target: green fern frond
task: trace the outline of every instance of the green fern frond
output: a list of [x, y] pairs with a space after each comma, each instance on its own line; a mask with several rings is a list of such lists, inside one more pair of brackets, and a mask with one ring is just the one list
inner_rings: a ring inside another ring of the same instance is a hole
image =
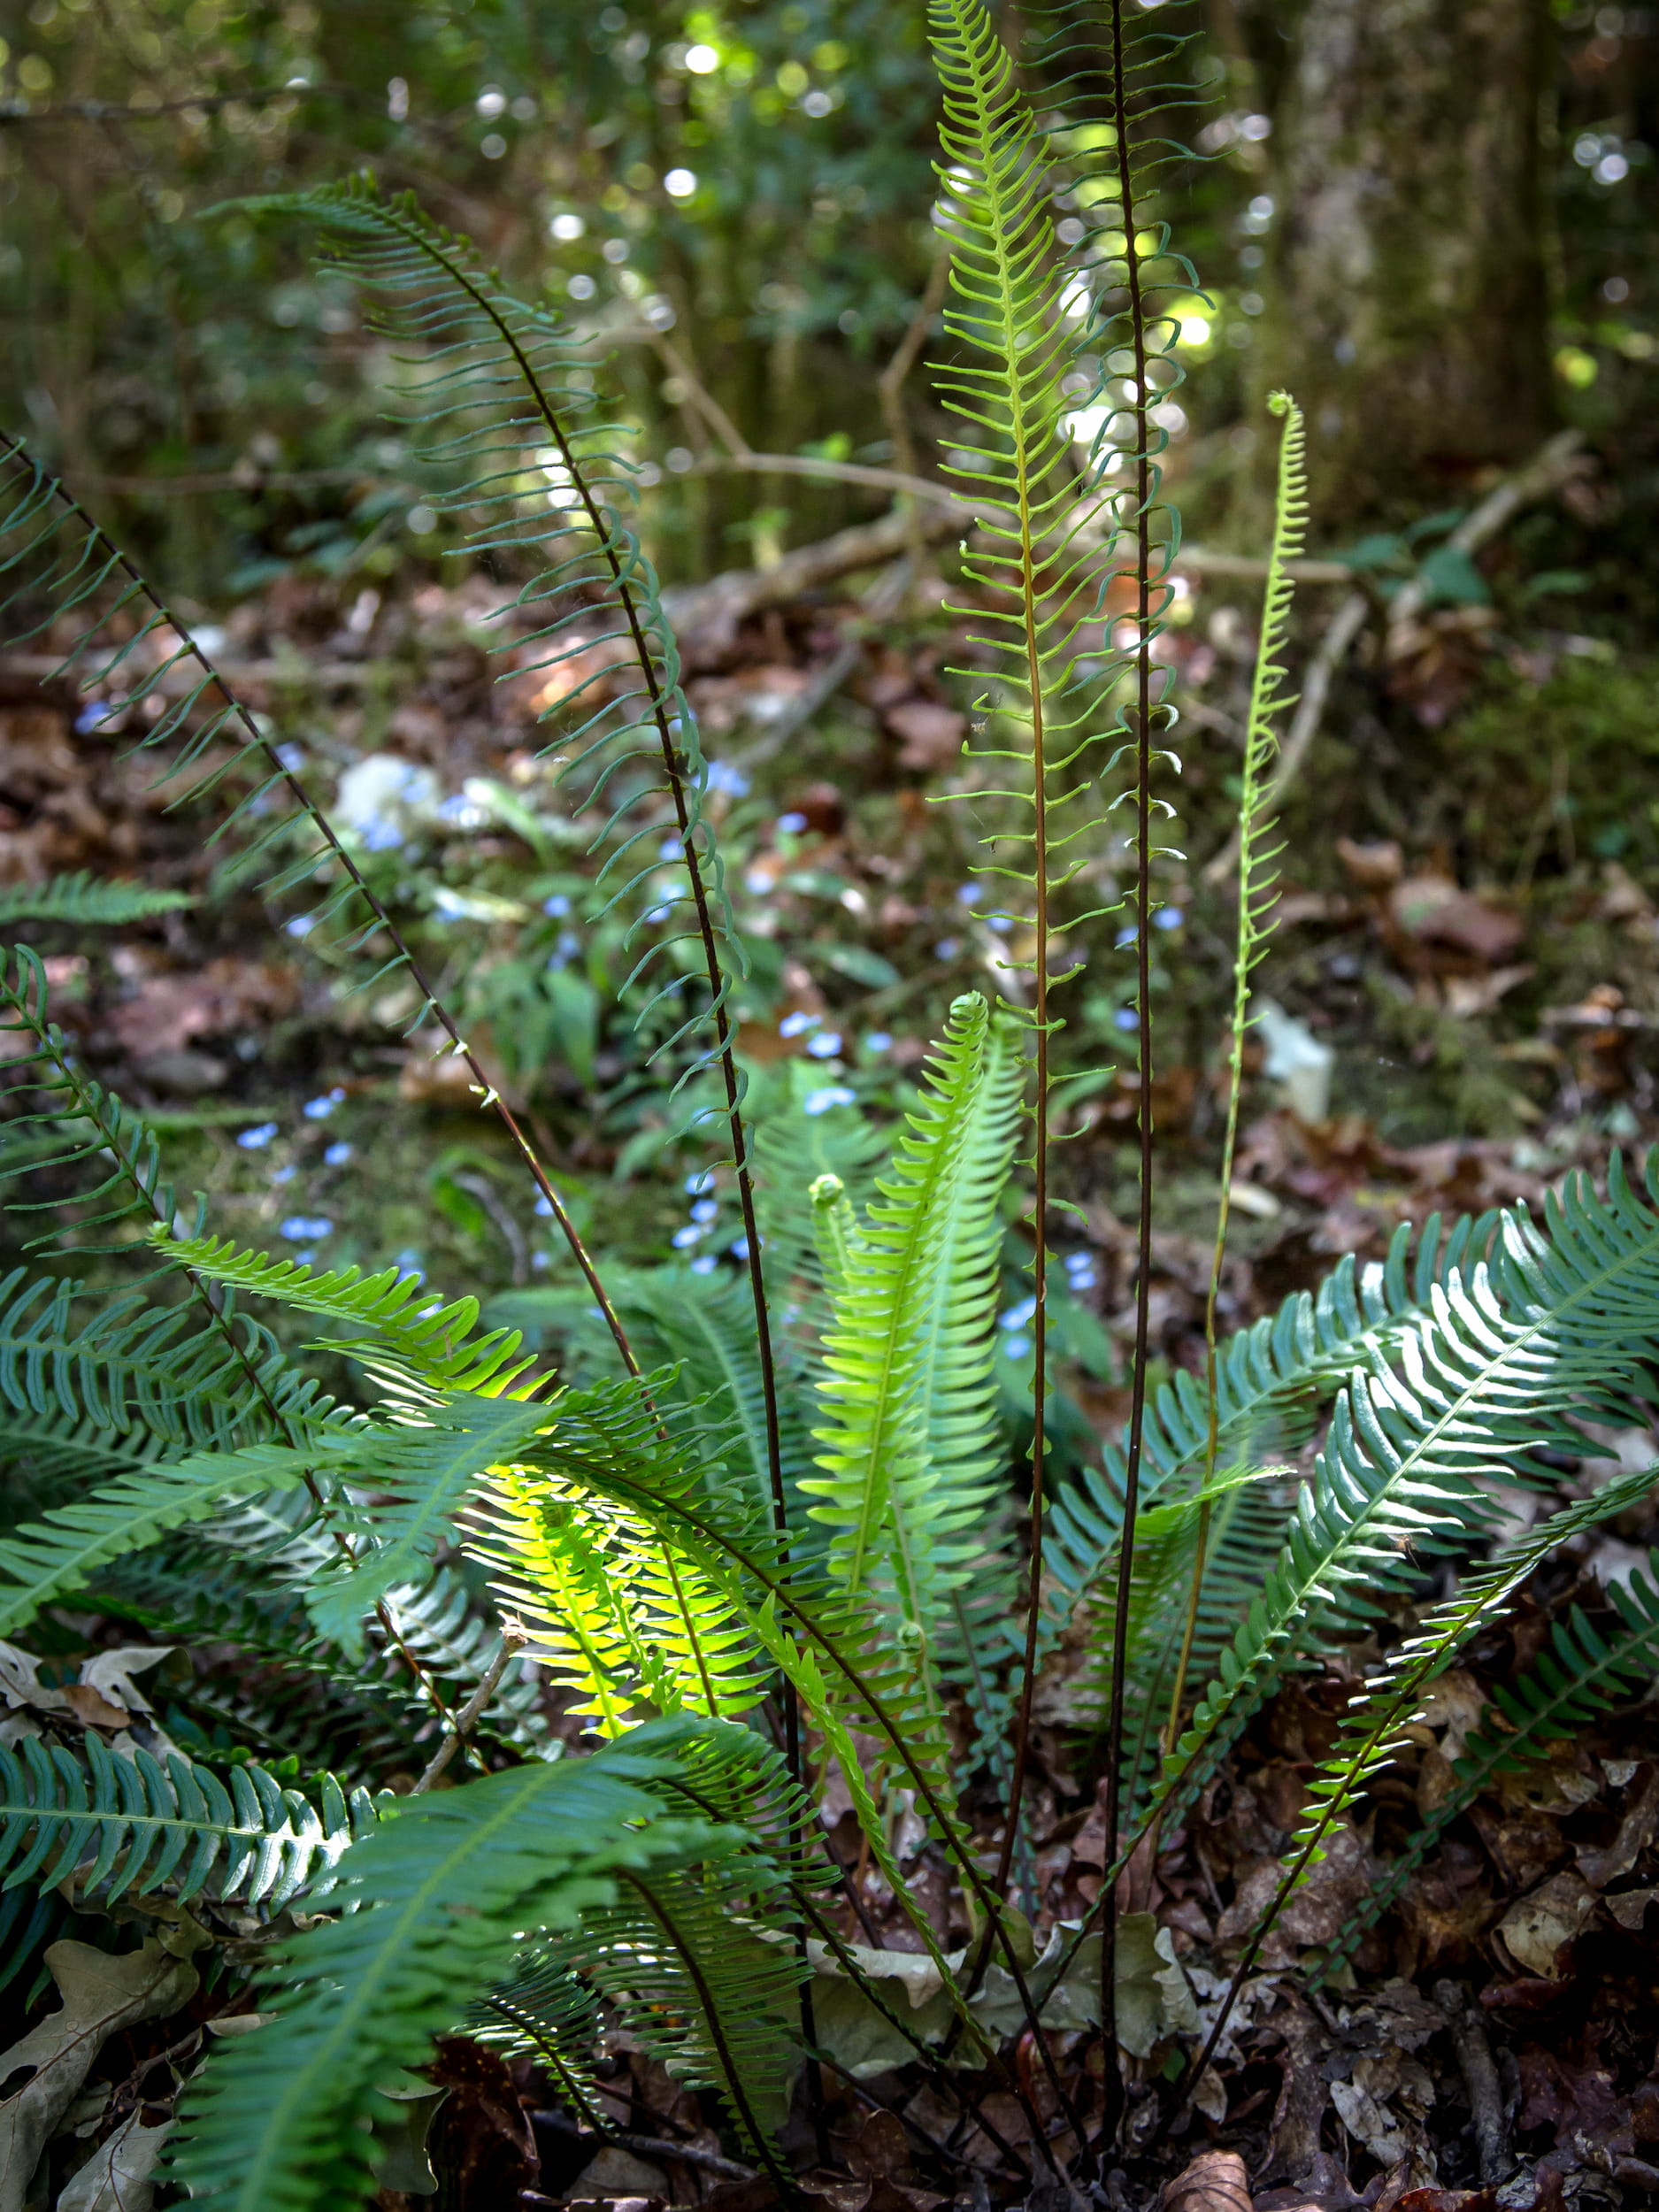
[[[1183, 1807], [1281, 1671], [1374, 1615], [1388, 1592], [1405, 1586], [1418, 1555], [1457, 1547], [1490, 1524], [1494, 1506], [1477, 1479], [1552, 1481], [1532, 1455], [1541, 1448], [1585, 1451], [1579, 1420], [1617, 1418], [1641, 1397], [1640, 1364], [1659, 1329], [1659, 1215], [1635, 1198], [1616, 1156], [1604, 1201], [1581, 1176], [1549, 1203], [1548, 1240], [1517, 1213], [1503, 1215], [1491, 1260], [1432, 1286], [1428, 1310], [1406, 1330], [1394, 1354], [1395, 1366], [1354, 1380], [1340, 1402], [1312, 1482], [1301, 1494], [1283, 1550], [1175, 1749], [1157, 1793]], [[1659, 1179], [1651, 1156], [1647, 1175], [1650, 1197], [1659, 1202]]]
[[555, 1955], [595, 1982], [644, 2050], [691, 2087], [717, 2087], [731, 2107], [747, 2146], [758, 2155], [769, 2157], [769, 2137], [787, 2115], [788, 2086], [800, 2060], [794, 2032], [803, 1969], [792, 1946], [765, 1939], [764, 1922], [756, 1920], [751, 1862], [739, 1853], [692, 1870], [625, 1871], [618, 1875], [616, 1903], [586, 1913], [572, 1934], [556, 1942]]
[[[751, 1627], [730, 1590], [717, 1590], [696, 1562], [645, 1517], [618, 1504], [618, 1478], [645, 1496], [679, 1487], [686, 1463], [660, 1429], [658, 1378], [651, 1378], [648, 1398], [634, 1385], [610, 1383], [567, 1393], [538, 1410], [541, 1430], [518, 1464], [500, 1468], [492, 1479], [480, 1517], [487, 1531], [470, 1548], [497, 1573], [497, 1590], [510, 1613], [531, 1632], [533, 1651], [606, 1736], [621, 1732], [642, 1700], [659, 1711], [736, 1716], [760, 1701], [766, 1678]], [[750, 1513], [765, 1512], [765, 1493], [750, 1493]]]
[[833, 1530], [828, 1565], [851, 1594], [882, 1588], [916, 1644], [919, 1669], [967, 1550], [964, 1534], [983, 1514], [1002, 1456], [992, 1412], [993, 1329], [1001, 1240], [999, 1201], [1012, 1164], [1023, 1074], [1010, 1025], [975, 995], [956, 1001], [917, 1108], [864, 1221], [850, 1231], [824, 1347], [820, 1395], [829, 1424], [817, 1432], [824, 1475], [803, 1480], [813, 1516]]
[[1322, 1855], [1324, 1839], [1402, 1747], [1402, 1731], [1417, 1717], [1423, 1695], [1471, 1640], [1501, 1617], [1519, 1588], [1548, 1556], [1586, 1530], [1648, 1501], [1659, 1476], [1659, 1463], [1617, 1475], [1591, 1495], [1548, 1515], [1489, 1566], [1466, 1578], [1455, 1594], [1433, 1609], [1416, 1630], [1396, 1646], [1353, 1700], [1333, 1749], [1320, 1763], [1311, 1781], [1302, 1824], [1290, 1847], [1283, 1897], [1287, 1896]]
[[1659, 1555], [1652, 1555], [1648, 1571], [1609, 1586], [1606, 1596], [1618, 1617], [1618, 1626], [1604, 1633], [1575, 1605], [1566, 1620], [1552, 1624], [1550, 1645], [1515, 1682], [1494, 1685], [1493, 1700], [1503, 1726], [1490, 1719], [1471, 1733], [1455, 1764], [1451, 1784], [1425, 1822], [1370, 1889], [1314, 1971], [1312, 1986], [1323, 1985], [1352, 1953], [1367, 1928], [1394, 1904], [1452, 1822], [1501, 1776], [1520, 1773], [1548, 1757], [1551, 1742], [1574, 1740], [1608, 1707], [1640, 1694], [1659, 1667]]
[[205, 1518], [235, 1498], [302, 1485], [308, 1468], [307, 1456], [287, 1447], [252, 1444], [233, 1452], [195, 1454], [172, 1463], [133, 1471], [72, 1503], [58, 1506], [0, 1541], [0, 1635], [11, 1635], [47, 1605], [85, 1585], [96, 1569], [127, 1553], [141, 1549], [171, 1529]]
[[88, 871], [52, 878], [37, 884], [14, 884], [0, 887], [0, 929], [19, 921], [48, 921], [85, 926], [121, 924], [187, 908], [199, 902], [193, 895], [126, 881], [94, 878]]
[[505, 1973], [528, 1928], [558, 1935], [618, 1901], [621, 1879], [717, 1859], [741, 1844], [741, 1833], [665, 1817], [643, 1785], [656, 1770], [650, 1759], [614, 1749], [585, 1759], [528, 1764], [403, 1803], [339, 1861], [331, 1901], [340, 1916], [285, 1944], [262, 1979], [261, 1999], [277, 2016], [219, 2050], [182, 2101], [176, 2170], [196, 2202], [221, 2212], [310, 2212], [319, 2201], [353, 2203], [370, 2188], [372, 2143], [366, 2128], [376, 2082], [400, 2066], [420, 2064], [430, 2043]]
[[223, 1327], [194, 1328], [188, 1307], [156, 1305], [140, 1291], [104, 1296], [88, 1319], [78, 1321], [74, 1310], [95, 1294], [78, 1284], [15, 1269], [0, 1282], [0, 1401], [15, 1411], [81, 1420], [146, 1450], [163, 1446], [231, 1446], [270, 1432], [273, 1405], [288, 1418], [315, 1423], [334, 1411], [312, 1382], [293, 1372], [270, 1338], [242, 1319], [229, 1336]]
[[88, 1731], [83, 1756], [35, 1737], [0, 1749], [0, 1872], [5, 1889], [73, 1883], [77, 1896], [107, 1906], [123, 1898], [165, 1893], [182, 1902], [204, 1896], [273, 1917], [331, 1870], [354, 1838], [373, 1827], [374, 1808], [360, 1789], [348, 1801], [332, 1776], [321, 1777], [317, 1803], [250, 1763], [231, 1768], [227, 1784], [210, 1769], [171, 1751], [162, 1762], [141, 1748], [119, 1757]]
[[471, 1296], [446, 1302], [425, 1287], [419, 1273], [394, 1266], [369, 1275], [356, 1266], [325, 1272], [213, 1236], [177, 1237], [159, 1225], [151, 1239], [169, 1263], [244, 1295], [258, 1296], [340, 1323], [354, 1333], [339, 1348], [350, 1349], [360, 1344], [387, 1352], [424, 1386], [434, 1391], [501, 1394], [532, 1364], [528, 1356], [518, 1356], [522, 1339], [518, 1332], [501, 1328], [472, 1340], [480, 1303]]

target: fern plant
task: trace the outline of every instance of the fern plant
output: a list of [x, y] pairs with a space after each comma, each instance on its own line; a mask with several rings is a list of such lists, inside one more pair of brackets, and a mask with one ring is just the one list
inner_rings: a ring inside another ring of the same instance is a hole
[[[1248, 736], [1223, 1184], [1202, 1380], [1149, 1379], [1154, 1079], [1150, 935], [1175, 706], [1153, 650], [1179, 525], [1159, 497], [1156, 404], [1171, 388], [1171, 309], [1192, 274], [1169, 248], [1158, 89], [1179, 44], [1120, 2], [1053, 11], [1040, 25], [1063, 106], [1035, 107], [982, 0], [932, 0], [930, 27], [945, 96], [938, 216], [952, 242], [942, 394], [963, 426], [955, 469], [979, 518], [963, 585], [988, 667], [973, 752], [996, 780], [972, 795], [1013, 933], [1002, 1003], [958, 999], [895, 1132], [785, 1105], [757, 1128], [733, 1045], [746, 955], [726, 902], [705, 767], [653, 570], [625, 514], [626, 473], [568, 332], [366, 179], [258, 211], [317, 223], [424, 373], [434, 495], [529, 578], [514, 602], [551, 671], [565, 671], [553, 742], [580, 803], [603, 819], [595, 849], [612, 910], [640, 949], [646, 1014], [685, 1118], [722, 1131], [745, 1232], [743, 1278], [614, 1266], [589, 1248], [534, 1145], [271, 732], [238, 701], [114, 542], [14, 442], [6, 442], [8, 617], [20, 629], [81, 626], [67, 664], [111, 641], [143, 672], [132, 696], [158, 707], [141, 742], [200, 806], [229, 787], [235, 873], [301, 893], [342, 962], [407, 970], [565, 1238], [581, 1288], [555, 1359], [396, 1269], [318, 1271], [218, 1233], [164, 1176], [157, 1134], [81, 1065], [51, 1017], [45, 967], [27, 946], [0, 976], [10, 1133], [25, 1133], [45, 1195], [13, 1198], [35, 1257], [0, 1285], [0, 1632], [54, 1633], [64, 1598], [191, 1641], [233, 1645], [242, 1702], [208, 1678], [181, 1683], [165, 1722], [192, 1753], [89, 1738], [0, 1748], [0, 1930], [36, 1948], [71, 1885], [79, 1906], [305, 1912], [309, 1925], [257, 1947], [252, 1988], [272, 2019], [214, 2055], [188, 2086], [175, 2170], [197, 2199], [225, 2207], [360, 2201], [373, 2183], [378, 2083], [466, 2024], [497, 2043], [535, 2050], [574, 2109], [595, 2114], [595, 2040], [610, 2027], [710, 2093], [736, 2145], [793, 2187], [777, 2134], [797, 2075], [820, 2123], [822, 2070], [842, 2063], [820, 2028], [856, 2015], [925, 2070], [964, 2117], [989, 2083], [1013, 2101], [1027, 2147], [1009, 2170], [1083, 2177], [1112, 2145], [1122, 2047], [1168, 2058], [1187, 2037], [1190, 2091], [1225, 2024], [1203, 2049], [1179, 2007], [1145, 2037], [1130, 2024], [1116, 1878], [1159, 1822], [1191, 1816], [1202, 1788], [1274, 1689], [1406, 1601], [1427, 1557], [1450, 1560], [1462, 1579], [1365, 1685], [1240, 1972], [1433, 1684], [1552, 1546], [1644, 1493], [1647, 1474], [1622, 1478], [1498, 1542], [1502, 1486], [1560, 1493], [1586, 1425], [1644, 1401], [1644, 1366], [1659, 1335], [1659, 1174], [1520, 1210], [1402, 1231], [1384, 1263], [1342, 1263], [1314, 1294], [1224, 1340], [1217, 1327], [1250, 974], [1271, 926], [1273, 837], [1262, 811], [1284, 704], [1285, 563], [1300, 541], [1300, 419], [1286, 401], [1279, 505]], [[1088, 1432], [1053, 1368], [1063, 991], [1092, 924], [1122, 907], [1136, 976], [1138, 1153], [1141, 1170], [1130, 1412], [1062, 1482], [1056, 1439]], [[1033, 1928], [1024, 1824], [1033, 1694], [1063, 1640], [1090, 1647], [1085, 1695], [1104, 1764], [1105, 1881], [1075, 1927]], [[1557, 1717], [1617, 1692], [1647, 1668], [1655, 1641], [1648, 1588], [1619, 1601], [1625, 1636], [1571, 1623], [1536, 1685], [1516, 1692], [1517, 1739], [1477, 1740], [1456, 1796]], [[273, 1748], [345, 1747], [357, 1763], [312, 1793], [212, 1756], [213, 1731], [249, 1715]], [[1029, 1442], [998, 1416], [993, 1326], [1011, 1245], [1032, 1324]], [[88, 922], [162, 910], [121, 887], [51, 887], [0, 918]], [[895, 2001], [879, 1942], [858, 1943], [872, 1884], [902, 1921], [905, 1968], [927, 1978], [923, 2006]], [[1060, 2038], [1082, 2025], [1104, 2043], [1104, 2102], [1088, 2110], [1061, 2063]], [[1053, 195], [1096, 161], [1081, 250], [1069, 259], [1051, 225]], [[906, 1814], [950, 1887], [945, 1918], [907, 1875]], [[830, 1849], [815, 1800], [852, 1809], [860, 1866]], [[1133, 824], [1124, 879], [1101, 888], [1116, 809]], [[555, 1746], [528, 1664], [557, 1692], [569, 1742]], [[662, 840], [680, 856], [678, 903], [661, 894]], [[1113, 627], [1115, 580], [1126, 575], [1133, 611]]]

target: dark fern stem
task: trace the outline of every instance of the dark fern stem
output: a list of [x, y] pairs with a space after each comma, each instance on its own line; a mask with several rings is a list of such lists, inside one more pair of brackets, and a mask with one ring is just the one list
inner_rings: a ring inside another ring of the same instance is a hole
[[[775, 1360], [753, 1187], [751, 1149], [741, 1110], [742, 1080], [735, 1061], [728, 1008], [730, 984], [722, 958], [698, 837], [712, 835], [697, 806], [692, 773], [678, 736], [673, 706], [657, 664], [638, 595], [631, 584], [611, 518], [605, 513], [537, 365], [511, 320], [462, 256], [416, 222], [399, 221], [396, 207], [383, 207], [382, 214], [411, 248], [428, 256], [467, 297], [505, 347], [565, 472], [602, 550], [646, 694], [649, 718], [657, 734], [701, 942], [738, 1188], [756, 1330], [772, 1516], [779, 1539], [787, 1548], [788, 1527]], [[793, 1682], [780, 1685], [785, 1757], [792, 1783], [799, 1794], [805, 1774], [799, 1697]], [[810, 2054], [816, 2047], [817, 2035], [810, 1980], [803, 1979], [800, 1994], [802, 2032]], [[808, 2057], [808, 2085], [815, 2127], [824, 2138], [822, 2085], [817, 2061]], [[640, 1372], [608, 1303], [606, 1316], [632, 1375]], [[594, 1280], [572, 1230], [572, 1248]]]
[[[1134, 369], [1135, 566], [1137, 641], [1133, 741], [1134, 778], [1139, 1199], [1132, 1386], [1113, 1628], [1103, 1813], [1108, 1862], [1116, 1856], [1122, 1801], [1124, 1709], [1132, 1579], [1141, 1473], [1149, 1345], [1149, 1301], [1154, 1185], [1152, 1084], [1153, 1057], [1150, 994], [1152, 690], [1152, 576], [1151, 508], [1154, 487], [1148, 403], [1147, 316], [1136, 227], [1135, 177], [1125, 63], [1124, 0], [1110, 0], [1110, 101], [1116, 133], [1129, 324]], [[1118, 1909], [1117, 1883], [1107, 1882], [1102, 1917], [1101, 2020], [1107, 2059], [1102, 2140], [1110, 2141], [1121, 2109], [1123, 2078], [1116, 2062], [1115, 2000]]]

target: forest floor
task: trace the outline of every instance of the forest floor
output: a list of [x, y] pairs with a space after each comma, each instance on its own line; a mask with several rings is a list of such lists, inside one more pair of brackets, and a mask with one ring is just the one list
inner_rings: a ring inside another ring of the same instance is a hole
[[[1228, 1321], [1245, 1322], [1321, 1279], [1341, 1254], [1379, 1258], [1397, 1223], [1544, 1199], [1563, 1175], [1658, 1138], [1659, 849], [1642, 783], [1653, 680], [1565, 632], [1510, 641], [1459, 611], [1425, 622], [1408, 655], [1350, 672], [1293, 800], [1281, 931], [1261, 988], [1280, 1008], [1282, 1056], [1256, 1048], [1225, 1293]], [[1470, 1727], [1574, 1606], [1595, 1623], [1659, 1530], [1643, 1513], [1556, 1555], [1508, 1620], [1441, 1680], [1414, 1739], [1279, 1923], [1232, 2017], [1202, 2109], [1170, 2147], [1148, 2154], [1156, 2083], [1133, 2083], [1124, 2161], [1102, 2185], [1112, 2204], [1173, 2211], [1548, 2212], [1659, 2194], [1659, 1777], [1653, 1706], [1615, 1710], [1523, 1774], [1502, 1777], [1448, 1832], [1337, 1984], [1310, 1993], [1298, 1960], [1333, 1936], [1440, 1792]], [[473, 1112], [421, 1040], [343, 993], [257, 900], [235, 892], [177, 915], [89, 938], [35, 927], [63, 1019], [101, 1077], [150, 1111], [179, 1153], [178, 1171], [265, 1223], [309, 1222], [334, 1259], [388, 1260], [411, 1244], [441, 1280], [503, 1290], [531, 1279], [537, 1255]], [[806, 1048], [777, 1033], [790, 1010], [889, 1037], [891, 1064], [908, 1065], [952, 993], [996, 978], [997, 936], [961, 897], [971, 841], [937, 796], [966, 726], [947, 631], [826, 595], [687, 639], [691, 695], [727, 777], [740, 909], [767, 916], [771, 1008], [744, 1036], [757, 1061]], [[534, 756], [545, 681], [531, 667], [499, 684], [485, 661], [487, 586], [378, 594], [288, 580], [229, 618], [216, 646], [325, 788], [368, 753], [418, 768], [435, 810], [401, 843], [410, 894], [464, 987], [467, 953], [437, 893], [455, 887], [495, 963], [511, 958], [512, 888], [550, 864], [497, 795], [549, 804]], [[447, 2208], [607, 2198], [753, 2211], [766, 2185], [734, 2175], [696, 2098], [624, 2051], [604, 2093], [626, 2146], [600, 2153], [557, 2115], [546, 2082], [458, 2040], [442, 2046], [438, 2150]], [[88, 868], [205, 894], [220, 855], [123, 742], [119, 705], [93, 714], [19, 660], [0, 665], [0, 879]], [[1371, 1646], [1284, 1687], [1159, 1859], [1144, 1901], [1169, 1930], [1202, 2015], [1214, 2008]], [[1198, 1368], [1218, 1121], [1217, 1073], [1226, 975], [1225, 898], [1190, 866], [1168, 883], [1156, 1089], [1163, 1196], [1152, 1298], [1160, 1360]], [[901, 2071], [830, 2099], [837, 2178], [804, 2183], [833, 2212], [925, 2212], [1020, 2193], [990, 2135], [956, 2128], [931, 2090]], [[663, 1178], [610, 1180], [640, 1123], [557, 1068], [517, 1079], [562, 1165], [641, 1255], [660, 1256], [676, 1198]], [[1189, 842], [1200, 860], [1222, 846], [1248, 640], [1230, 606], [1200, 604], [1172, 645], [1187, 703]], [[1092, 1301], [1120, 1350], [1133, 1301], [1133, 1084], [1120, 1072], [1079, 1108], [1066, 1171], [1097, 1262]], [[1105, 1837], [1060, 1682], [1042, 1707], [1033, 1824], [1043, 1917], [1074, 1917], [1098, 1892]], [[1126, 1042], [1108, 932], [1083, 982], [1078, 1056]], [[626, 1044], [599, 1036], [596, 1084], [629, 1096]], [[1018, 2157], [1025, 2141], [1018, 2106], [988, 2087], [981, 2108]], [[1085, 2115], [1099, 2106], [1082, 2037], [1063, 2053]], [[1122, 1417], [1122, 1365], [1085, 1394], [1102, 1425]], [[1608, 1434], [1610, 1460], [1655, 1455], [1647, 1430]], [[1172, 2177], [1204, 2149], [1243, 2161]]]

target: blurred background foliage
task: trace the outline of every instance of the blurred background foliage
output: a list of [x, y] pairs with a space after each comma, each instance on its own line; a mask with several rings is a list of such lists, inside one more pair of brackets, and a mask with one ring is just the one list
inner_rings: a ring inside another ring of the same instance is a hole
[[[928, 292], [935, 101], [918, 6], [833, 0], [718, 7], [534, 0], [407, 7], [385, 0], [237, 6], [216, 0], [13, 0], [0, 13], [0, 407], [162, 564], [174, 588], [210, 597], [257, 589], [281, 563], [381, 575], [438, 546], [381, 410], [383, 368], [349, 296], [306, 267], [297, 244], [216, 205], [369, 166], [477, 241], [516, 282], [560, 305], [611, 352], [639, 430], [650, 534], [671, 580], [768, 557], [886, 506], [880, 491], [724, 469], [721, 416], [757, 450], [933, 468], [942, 421], [918, 374], [908, 380], [900, 456], [878, 381]], [[1208, 0], [1182, 67], [1194, 104], [1178, 119], [1198, 157], [1174, 173], [1167, 205], [1214, 304], [1183, 331], [1189, 368], [1173, 462], [1192, 529], [1226, 528], [1236, 479], [1256, 469], [1252, 404], [1267, 381], [1289, 380], [1310, 403], [1317, 465], [1321, 393], [1394, 345], [1493, 362], [1506, 403], [1476, 393], [1500, 458], [1552, 415], [1632, 436], [1659, 360], [1659, 303], [1651, 273], [1659, 41], [1654, 10], [1513, 0], [1480, 10], [1353, 10], [1345, 0]], [[1396, 494], [1461, 488], [1443, 393], [1436, 421], [1362, 433]], [[1310, 148], [1330, 184], [1361, 162], [1396, 265], [1332, 273], [1332, 251], [1366, 252], [1319, 204]], [[1371, 488], [1335, 481], [1319, 519], [1326, 542], [1340, 543]], [[1522, 114], [1520, 135], [1475, 129], [1471, 66], [1497, 118]], [[1415, 206], [1391, 159], [1436, 195]]]

